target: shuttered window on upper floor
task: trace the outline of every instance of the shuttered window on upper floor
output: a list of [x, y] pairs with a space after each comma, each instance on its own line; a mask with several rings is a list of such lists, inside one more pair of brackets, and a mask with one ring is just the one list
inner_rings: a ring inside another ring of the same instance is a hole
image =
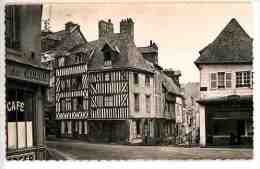
[[216, 73], [211, 73], [210, 76], [210, 87], [211, 89], [215, 89], [220, 88], [218, 89], [225, 88], [231, 88], [232, 86], [232, 73], [228, 72], [218, 72]]

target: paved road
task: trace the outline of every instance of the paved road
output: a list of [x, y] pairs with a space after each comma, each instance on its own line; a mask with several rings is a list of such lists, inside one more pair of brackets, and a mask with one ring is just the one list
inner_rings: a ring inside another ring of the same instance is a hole
[[130, 146], [124, 145], [102, 144], [97, 144], [89, 143], [82, 141], [66, 139], [60, 139], [62, 140], [48, 141], [47, 143], [48, 147], [66, 159], [85, 160], [133, 160], [137, 159], [154, 160], [170, 160], [193, 159], [252, 159], [253, 155], [253, 149], [237, 148], [200, 148], [198, 147], [188, 148], [169, 146]]

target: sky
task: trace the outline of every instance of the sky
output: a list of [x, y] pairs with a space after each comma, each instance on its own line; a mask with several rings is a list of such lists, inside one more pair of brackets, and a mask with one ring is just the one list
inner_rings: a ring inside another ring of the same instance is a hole
[[119, 24], [120, 20], [130, 17], [135, 21], [134, 30], [135, 44], [139, 47], [148, 45], [151, 39], [159, 46], [159, 64], [164, 68], [171, 68], [175, 70], [179, 70], [183, 73], [180, 79], [180, 83], [195, 82], [199, 82], [199, 71], [193, 62], [199, 57], [199, 51], [214, 40], [221, 31], [228, 23], [232, 18], [236, 18], [247, 33], [253, 38], [253, 7], [251, 3], [241, 2], [232, 2], [227, 3], [223, 2], [188, 2], [166, 2], [162, 3], [144, 2], [136, 2], [132, 3], [83, 3], [55, 4], [48, 3], [43, 6], [43, 19], [50, 18], [50, 26], [52, 31], [58, 31], [64, 28], [64, 24], [69, 21], [79, 24], [82, 31], [88, 42], [98, 38], [98, 21], [102, 19], [105, 20], [111, 19], [114, 25], [114, 32], [119, 32]]

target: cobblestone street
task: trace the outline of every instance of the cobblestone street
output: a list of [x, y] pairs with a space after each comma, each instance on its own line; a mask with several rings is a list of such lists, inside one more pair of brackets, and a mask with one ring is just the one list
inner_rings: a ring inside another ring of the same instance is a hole
[[[48, 148], [55, 153], [64, 158], [60, 158], [60, 159], [81, 160], [133, 160], [137, 159], [154, 160], [171, 160], [194, 159], [252, 159], [253, 155], [253, 149], [243, 148], [200, 148], [198, 147], [188, 148], [169, 146], [131, 146], [125, 145], [103, 144], [96, 144], [75, 140], [61, 139], [63, 140], [47, 141]], [[55, 159], [59, 159], [56, 157]]]

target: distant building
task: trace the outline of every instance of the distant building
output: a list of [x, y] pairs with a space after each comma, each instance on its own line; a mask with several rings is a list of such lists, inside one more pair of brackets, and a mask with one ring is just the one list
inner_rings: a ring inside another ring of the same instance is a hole
[[[84, 138], [90, 141], [100, 142], [115, 142], [142, 143], [153, 144], [163, 142], [175, 142], [176, 132], [176, 112], [182, 113], [182, 104], [183, 97], [180, 92], [179, 81], [180, 72], [176, 72], [172, 70], [163, 70], [158, 64], [158, 47], [152, 40], [147, 47], [136, 47], [134, 40], [134, 23], [132, 19], [128, 18], [120, 22], [120, 33], [114, 33], [114, 29], [111, 20], [105, 21], [99, 21], [99, 36], [98, 40], [87, 42], [87, 41], [77, 45], [69, 44], [75, 39], [64, 40], [55, 50], [55, 93], [56, 115], [61, 135], [67, 137], [79, 137]], [[72, 30], [66, 35], [66, 39], [72, 35]], [[62, 48], [62, 46], [68, 46], [71, 48]]]
[[213, 42], [200, 51], [200, 57], [194, 62], [200, 71], [200, 99], [198, 102], [200, 105], [200, 142], [201, 146], [214, 145], [220, 145], [247, 144], [252, 145], [253, 133], [253, 69], [252, 65], [253, 59], [252, 44], [253, 40], [243, 29], [235, 19], [232, 19]]
[[46, 102], [45, 97], [46, 90], [49, 82], [49, 72], [41, 63], [41, 43], [40, 39], [42, 7], [41, 5], [7, 5], [5, 10], [6, 12], [5, 20], [6, 28], [6, 34], [5, 38], [6, 42], [6, 120], [6, 145], [7, 151], [6, 155], [8, 160], [42, 160], [46, 159], [45, 130], [44, 115], [43, 108]]
[[185, 144], [194, 145], [199, 144], [199, 129], [200, 125], [199, 120], [199, 105], [197, 102], [200, 98], [200, 83], [194, 82], [188, 82], [190, 83], [182, 84], [182, 85], [181, 89], [185, 99], [184, 103], [183, 118], [182, 126], [184, 127], [183, 129], [183, 133], [179, 136], [183, 138], [182, 143]]

